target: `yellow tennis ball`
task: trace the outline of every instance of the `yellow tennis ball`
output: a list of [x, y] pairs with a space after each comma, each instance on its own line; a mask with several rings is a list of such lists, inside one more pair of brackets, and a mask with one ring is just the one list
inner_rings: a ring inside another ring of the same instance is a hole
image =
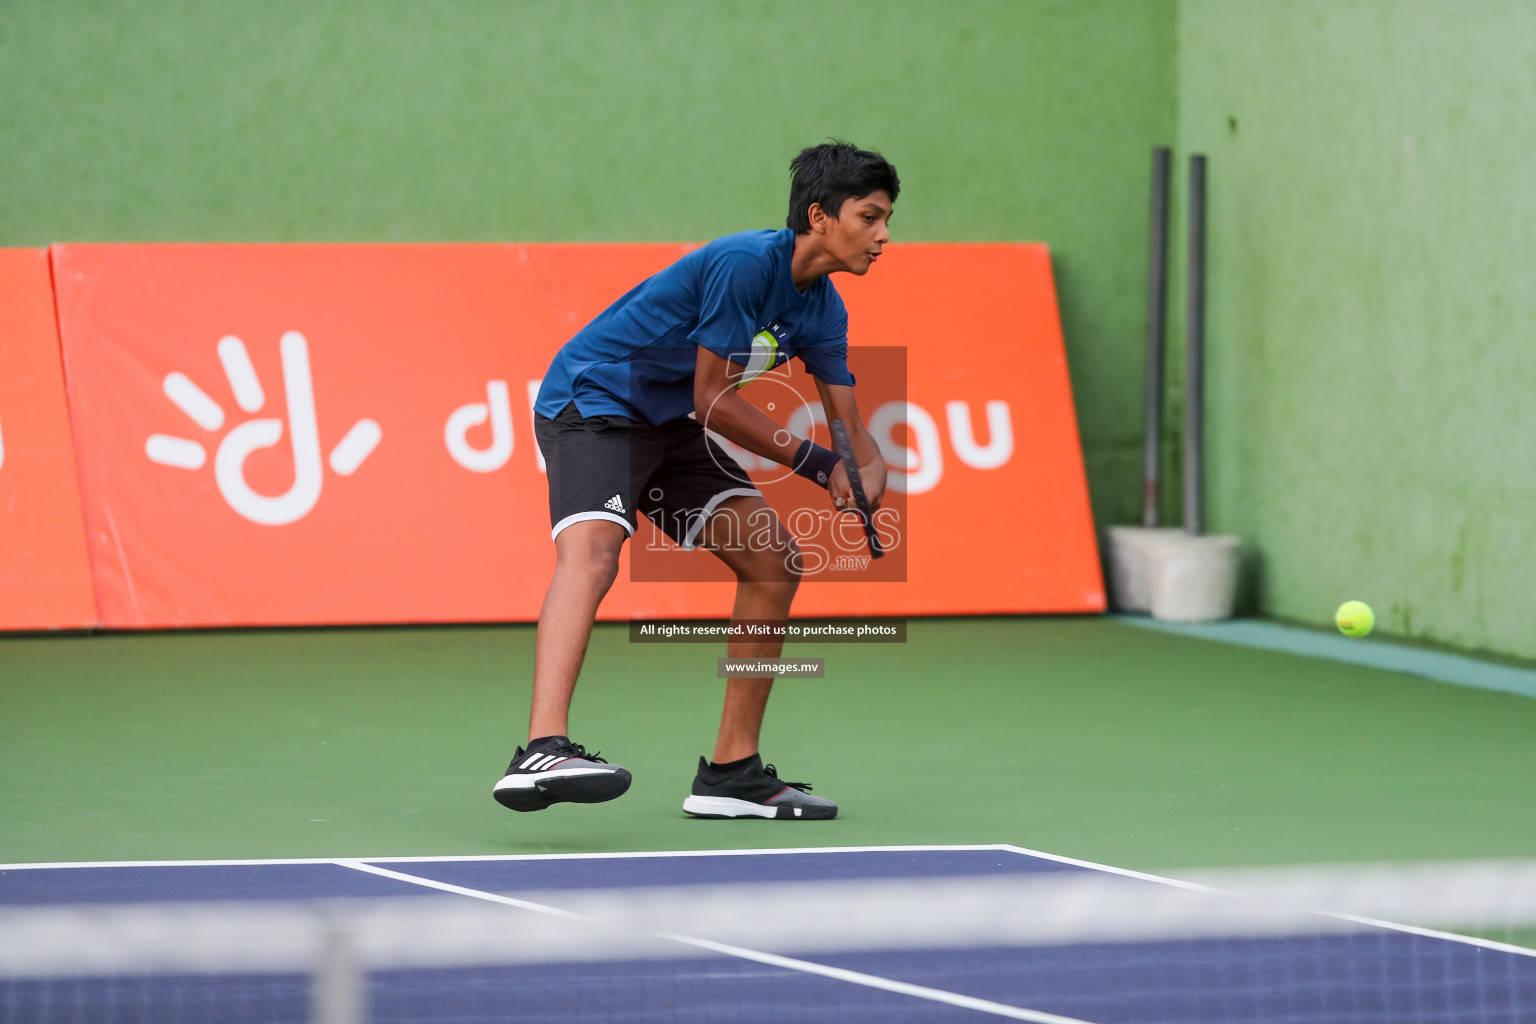
[[1361, 601], [1351, 600], [1341, 605], [1336, 612], [1335, 621], [1340, 631], [1349, 637], [1363, 637], [1370, 633], [1374, 625], [1374, 613], [1368, 605]]

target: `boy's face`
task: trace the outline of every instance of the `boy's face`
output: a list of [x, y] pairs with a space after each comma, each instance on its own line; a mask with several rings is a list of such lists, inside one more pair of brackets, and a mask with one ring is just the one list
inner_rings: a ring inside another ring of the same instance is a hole
[[825, 251], [840, 264], [839, 269], [858, 275], [866, 274], [889, 240], [888, 221], [892, 214], [893, 204], [885, 190], [878, 190], [865, 196], [846, 199], [836, 218], [828, 217], [823, 221]]

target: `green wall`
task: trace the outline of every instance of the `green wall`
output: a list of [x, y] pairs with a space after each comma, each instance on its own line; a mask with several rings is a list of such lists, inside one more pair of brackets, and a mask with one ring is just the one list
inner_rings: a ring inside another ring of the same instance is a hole
[[[0, 0], [0, 246], [62, 240], [680, 240], [782, 222], [788, 158], [803, 145], [834, 135], [885, 151], [903, 172], [896, 240], [1044, 240], [1053, 247], [1096, 516], [1102, 524], [1137, 519], [1148, 150], [1161, 141], [1211, 157], [1209, 525], [1249, 541], [1252, 609], [1321, 625], [1346, 596], [1372, 602], [1385, 632], [1536, 657], [1536, 607], [1524, 574], [1536, 555], [1536, 384], [1529, 325], [1535, 321], [1536, 168], [1536, 8], [1524, 0], [1039, 0], [539, 3], [495, 0], [173, 3]], [[1172, 465], [1164, 505], [1177, 512], [1177, 465]]]
[[1041, 240], [1053, 246], [1095, 506], [1102, 522], [1134, 514], [1137, 484], [1146, 168], [1148, 148], [1174, 134], [1174, 0], [901, 0], [817, 2], [382, 0], [109, 3], [74, 0], [0, 1], [0, 245], [36, 245], [58, 240], [415, 241], [692, 240], [784, 222], [789, 157], [831, 135], [881, 150], [898, 165], [905, 189], [892, 230], [900, 240]]
[[1536, 658], [1536, 603], [1530, 578], [1536, 555], [1536, 292], [1536, 5], [1518, 0], [1183, 0], [1178, 11], [1179, 142], [1183, 153], [1204, 151], [1210, 158], [1209, 493], [1211, 526], [1251, 541], [1257, 608], [1273, 616], [1323, 623], [1345, 597], [1368, 600], [1388, 633]]

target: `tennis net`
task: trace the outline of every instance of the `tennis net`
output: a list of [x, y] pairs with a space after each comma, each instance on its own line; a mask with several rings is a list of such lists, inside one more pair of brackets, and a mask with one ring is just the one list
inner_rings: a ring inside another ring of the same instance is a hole
[[0, 911], [0, 1021], [33, 1024], [293, 1021], [298, 1024], [428, 1021], [695, 1021], [699, 1022], [1029, 1020], [1043, 1024], [1189, 1022], [1536, 1022], [1536, 860], [1401, 865], [1344, 865], [1186, 872], [1178, 880], [1077, 869], [1005, 876], [813, 881], [504, 893], [441, 889], [405, 898], [8, 907]]

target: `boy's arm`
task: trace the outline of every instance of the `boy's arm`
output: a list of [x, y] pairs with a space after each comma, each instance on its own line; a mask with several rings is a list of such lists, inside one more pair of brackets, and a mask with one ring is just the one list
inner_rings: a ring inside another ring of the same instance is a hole
[[[730, 361], [700, 346], [697, 357], [694, 384], [695, 416], [702, 425], [747, 450], [808, 475], [804, 468], [796, 466], [796, 457], [802, 455], [802, 446], [817, 448], [794, 436], [738, 394], [732, 372], [741, 372]], [[879, 468], [869, 470], [870, 478], [866, 483], [872, 503], [877, 506], [885, 485], [884, 463], [860, 420], [852, 399], [852, 388], [825, 384], [817, 379], [824, 407], [830, 417], [836, 408], [850, 423], [856, 452], [862, 468], [869, 452], [873, 452]], [[826, 459], [826, 485], [837, 507], [852, 506], [851, 490], [846, 471], [834, 454], [822, 449]], [[828, 388], [843, 392], [829, 403]]]
[[743, 399], [737, 392], [737, 379], [731, 376], [733, 369], [738, 375], [741, 370], [725, 358], [701, 346], [698, 350], [694, 383], [695, 416], [701, 424], [747, 450], [786, 466], [791, 466], [802, 439], [793, 437], [759, 409]]

